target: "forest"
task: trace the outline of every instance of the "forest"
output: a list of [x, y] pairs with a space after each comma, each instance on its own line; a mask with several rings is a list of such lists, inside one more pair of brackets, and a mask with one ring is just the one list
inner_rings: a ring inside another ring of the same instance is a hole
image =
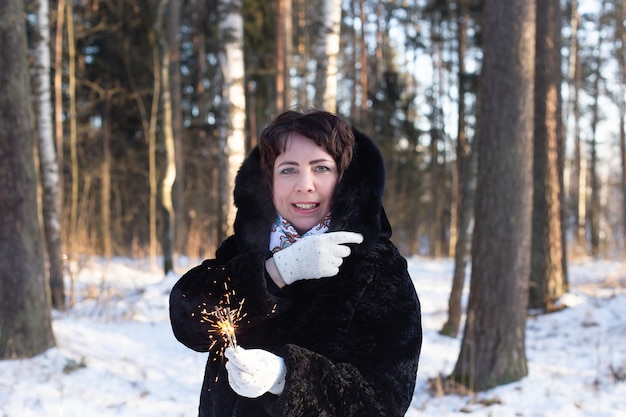
[[[623, 258], [626, 247], [626, 2], [622, 0], [510, 0], [412, 0], [6, 0], [0, 7], [0, 198], [2, 209], [0, 232], [0, 357], [29, 356], [52, 344], [49, 306], [63, 311], [73, 303], [64, 278], [72, 278], [83, 259], [94, 256], [159, 259], [164, 273], [173, 270], [179, 257], [207, 259], [230, 232], [234, 218], [231, 192], [235, 173], [267, 121], [286, 108], [321, 108], [338, 113], [372, 138], [383, 152], [387, 173], [385, 208], [394, 230], [393, 239], [404, 256], [453, 257], [455, 269], [445, 333], [456, 335], [462, 328], [460, 298], [466, 265], [472, 264], [469, 310], [475, 312], [475, 336], [483, 331], [485, 342], [507, 332], [504, 328], [522, 328], [527, 307], [551, 311], [568, 287], [567, 260], [578, 257]], [[505, 337], [499, 349], [521, 353], [515, 367], [505, 358], [493, 359], [493, 346], [474, 341], [477, 389], [526, 375], [522, 340]], [[464, 344], [454, 374], [461, 381], [470, 373], [463, 358], [471, 344]], [[508, 305], [498, 324], [486, 329], [487, 310]], [[16, 282], [12, 275], [37, 277]], [[22, 336], [6, 341], [12, 330]]]

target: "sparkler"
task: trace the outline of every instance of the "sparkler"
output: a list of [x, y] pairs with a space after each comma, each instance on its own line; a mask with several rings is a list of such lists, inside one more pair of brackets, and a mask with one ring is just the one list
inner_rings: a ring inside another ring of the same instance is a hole
[[[216, 364], [219, 359], [224, 360], [224, 352], [227, 347], [237, 348], [236, 330], [238, 325], [246, 315], [242, 308], [244, 301], [242, 298], [235, 306], [230, 297], [235, 297], [235, 291], [228, 288], [229, 276], [223, 284], [223, 292], [219, 291], [220, 295], [216, 296], [210, 291], [206, 294], [208, 298], [215, 300], [217, 297], [217, 303], [212, 305], [212, 309], [208, 307], [206, 302], [202, 303], [197, 306], [199, 314], [199, 322], [208, 324], [208, 338], [210, 342], [208, 349], [211, 352], [212, 362]], [[217, 383], [220, 373], [215, 370], [214, 383]], [[219, 287], [218, 281], [214, 279], [213, 283], [216, 288]], [[196, 319], [196, 313], [192, 311], [191, 316]], [[216, 351], [213, 349], [220, 343]]]
[[219, 299], [218, 304], [214, 306], [212, 311], [208, 311], [206, 304], [199, 306], [201, 317], [200, 321], [209, 323], [209, 338], [211, 342], [208, 350], [212, 350], [219, 341], [223, 341], [224, 344], [219, 351], [221, 357], [226, 347], [232, 347], [236, 349], [237, 345], [236, 330], [238, 324], [246, 315], [242, 309], [244, 300], [242, 299], [237, 306], [233, 307], [231, 300], [231, 295], [234, 295], [234, 291], [230, 291], [226, 281], [224, 287], [226, 291], [224, 295]]
[[218, 305], [213, 308], [218, 319], [214, 324], [219, 333], [225, 336], [228, 342], [228, 346], [236, 347], [237, 343], [235, 331], [235, 326], [232, 314], [230, 307], [220, 308]]

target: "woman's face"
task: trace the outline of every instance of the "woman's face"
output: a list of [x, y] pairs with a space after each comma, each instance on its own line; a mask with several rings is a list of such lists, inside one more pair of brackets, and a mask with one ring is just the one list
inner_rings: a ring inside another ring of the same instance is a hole
[[314, 141], [298, 133], [292, 133], [286, 140], [286, 150], [275, 159], [273, 170], [273, 201], [278, 213], [291, 224], [302, 234], [314, 227], [330, 212], [333, 193], [339, 177], [337, 166], [333, 158], [323, 147], [316, 145]]

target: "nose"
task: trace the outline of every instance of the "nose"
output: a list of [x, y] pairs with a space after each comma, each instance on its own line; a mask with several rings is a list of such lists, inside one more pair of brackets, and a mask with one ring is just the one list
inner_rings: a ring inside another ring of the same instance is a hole
[[314, 184], [314, 180], [312, 174], [308, 172], [304, 172], [299, 175], [298, 180], [296, 184], [296, 191], [303, 193], [312, 192], [315, 188]]

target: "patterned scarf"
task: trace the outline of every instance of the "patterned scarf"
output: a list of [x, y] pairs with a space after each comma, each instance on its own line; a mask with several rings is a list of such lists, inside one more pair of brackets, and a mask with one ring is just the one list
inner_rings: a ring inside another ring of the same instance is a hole
[[290, 246], [302, 238], [307, 236], [325, 233], [329, 229], [331, 217], [330, 218], [330, 213], [322, 219], [320, 223], [302, 235], [301, 237], [294, 227], [286, 220], [282, 216], [278, 215], [272, 227], [270, 238], [269, 248], [272, 253], [274, 253]]

